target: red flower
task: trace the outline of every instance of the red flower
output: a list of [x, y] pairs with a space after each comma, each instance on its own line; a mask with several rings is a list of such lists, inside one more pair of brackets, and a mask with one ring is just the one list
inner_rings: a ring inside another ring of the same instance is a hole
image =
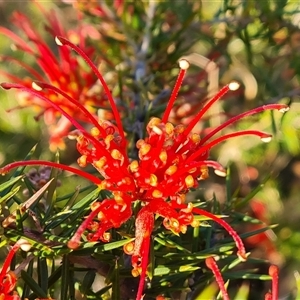
[[81, 170], [64, 165], [46, 161], [30, 161], [14, 162], [0, 169], [0, 173], [5, 173], [15, 167], [23, 165], [45, 165], [67, 170], [84, 177], [99, 186], [99, 188], [111, 191], [112, 197], [92, 205], [90, 214], [83, 222], [67, 245], [73, 250], [80, 245], [81, 236], [87, 232], [88, 239], [92, 241], [100, 240], [107, 242], [110, 238], [109, 229], [119, 227], [132, 216], [132, 204], [136, 201], [141, 201], [142, 207], [136, 217], [135, 228], [135, 241], [132, 251], [133, 276], [141, 275], [137, 296], [137, 299], [142, 299], [148, 261], [150, 239], [153, 229], [155, 213], [162, 217], [164, 226], [176, 234], [185, 233], [188, 226], [200, 226], [194, 218], [194, 214], [204, 215], [222, 225], [234, 239], [241, 259], [246, 260], [245, 249], [239, 236], [228, 223], [213, 214], [199, 208], [194, 207], [192, 203], [185, 204], [185, 196], [191, 188], [198, 187], [199, 181], [208, 178], [208, 167], [214, 168], [217, 173], [224, 175], [225, 171], [221, 165], [208, 159], [210, 149], [217, 144], [231, 138], [244, 135], [254, 135], [266, 141], [272, 138], [270, 134], [254, 130], [239, 131], [215, 137], [221, 130], [244, 117], [266, 110], [279, 110], [283, 112], [289, 108], [285, 105], [279, 104], [265, 105], [232, 118], [213, 130], [201, 139], [199, 135], [192, 133], [193, 128], [211, 106], [230, 90], [237, 88], [237, 83], [230, 83], [220, 90], [196, 115], [187, 127], [180, 125], [174, 126], [168, 122], [169, 115], [189, 64], [186, 60], [181, 60], [179, 64], [181, 69], [169, 102], [162, 118], [152, 118], [146, 127], [147, 137], [138, 141], [136, 145], [138, 150], [138, 160], [130, 160], [127, 151], [127, 143], [120, 116], [113, 98], [102, 76], [96, 67], [82, 50], [64, 38], [56, 37], [57, 44], [61, 46], [67, 45], [79, 53], [90, 66], [99, 79], [107, 96], [114, 114], [116, 126], [109, 122], [95, 119], [84, 106], [78, 103], [78, 108], [85, 117], [94, 126], [89, 132], [77, 122], [73, 115], [47, 97], [41, 92], [49, 90], [64, 96], [72, 104], [76, 101], [63, 91], [48, 84], [37, 82], [33, 83], [33, 89], [17, 83], [1, 83], [2, 87], [6, 89], [15, 88], [25, 91], [45, 102], [66, 117], [79, 130], [74, 134], [77, 139], [77, 148], [81, 155], [77, 162], [81, 168], [91, 164], [97, 169], [104, 179], [99, 178]]
[[8, 254], [5, 260], [1, 270], [0, 273], [0, 300], [19, 300], [20, 298], [14, 291], [15, 286], [16, 284], [17, 278], [14, 272], [12, 271], [8, 271], [9, 267], [14, 256], [17, 251], [20, 247], [21, 246], [21, 242], [17, 242], [11, 249]]
[[[30, 88], [32, 80], [48, 82], [52, 85], [68, 94], [71, 98], [76, 99], [75, 103], [66, 102], [63, 96], [49, 89], [44, 95], [55, 103], [59, 105], [72, 116], [79, 120], [87, 121], [86, 117], [81, 110], [77, 108], [77, 103], [82, 103], [93, 114], [96, 112], [94, 107], [102, 107], [107, 105], [107, 101], [101, 92], [94, 92], [95, 86], [97, 79], [93, 72], [82, 67], [78, 59], [70, 49], [66, 48], [59, 48], [59, 56], [57, 57], [49, 46], [44, 42], [42, 37], [38, 33], [28, 17], [19, 12], [15, 12], [12, 19], [12, 23], [24, 32], [28, 40], [24, 40], [14, 33], [6, 28], [0, 26], [0, 34], [5, 35], [13, 41], [17, 49], [32, 56], [41, 70], [37, 71], [22, 61], [9, 56], [1, 56], [2, 60], [11, 61], [20, 65], [29, 73], [30, 78], [19, 78], [7, 72], [1, 71], [7, 78]], [[18, 93], [20, 108], [32, 106], [41, 110], [36, 119], [43, 115], [50, 135], [50, 149], [55, 151], [58, 147], [63, 149], [65, 146], [62, 138], [68, 134], [72, 125], [66, 118], [48, 103], [29, 93]], [[46, 28], [52, 36], [61, 35], [66, 36], [79, 42], [81, 48], [90, 55], [94, 52], [91, 48], [86, 46], [86, 40], [87, 34], [92, 35], [95, 29], [91, 28], [87, 29], [83, 26], [69, 32], [64, 31], [55, 15], [54, 11], [49, 12], [43, 12], [48, 24]]]

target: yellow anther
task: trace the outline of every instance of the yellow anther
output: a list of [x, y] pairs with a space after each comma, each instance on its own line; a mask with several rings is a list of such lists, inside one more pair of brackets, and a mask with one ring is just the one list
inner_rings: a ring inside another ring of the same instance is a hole
[[114, 193], [114, 199], [118, 205], [122, 205], [120, 206], [124, 205], [124, 200], [120, 194], [118, 194]]
[[193, 219], [193, 220], [190, 225], [193, 227], [199, 227], [200, 226], [200, 222], [197, 220]]
[[186, 197], [186, 195], [184, 194], [180, 194], [177, 198], [177, 202], [178, 204], [182, 204], [185, 203]]
[[93, 212], [94, 211], [98, 208], [100, 208], [98, 207], [102, 204], [98, 202], [95, 202], [91, 204], [90, 208]]
[[123, 246], [123, 251], [128, 255], [132, 255], [134, 251], [134, 243], [132, 242], [130, 242], [126, 244]]
[[208, 178], [209, 177], [209, 173], [208, 168], [207, 166], [204, 166], [200, 167], [200, 169], [201, 174], [198, 178], [198, 180], [204, 180]]
[[77, 159], [77, 162], [79, 166], [83, 168], [84, 167], [86, 167], [87, 163], [87, 156], [85, 155], [83, 155]]
[[189, 188], [190, 188], [194, 186], [194, 179], [192, 175], [188, 175], [185, 179], [185, 183], [188, 189]]
[[150, 177], [150, 183], [149, 184], [154, 187], [158, 185], [158, 183], [157, 176], [155, 174], [151, 174]]
[[198, 134], [195, 133], [191, 134], [190, 138], [192, 142], [196, 144], [200, 142], [200, 135]]
[[141, 156], [145, 156], [151, 149], [151, 145], [150, 144], [146, 144], [145, 142], [144, 146], [143, 144], [139, 151], [139, 155]]
[[155, 126], [157, 126], [161, 123], [161, 119], [157, 118], [158, 117], [153, 117], [149, 122], [147, 125], [147, 128], [151, 129]]
[[187, 226], [185, 225], [181, 225], [180, 228], [180, 232], [184, 234], [185, 234], [187, 230]]
[[182, 133], [185, 129], [185, 126], [181, 124], [177, 125], [174, 129], [175, 133], [178, 134]]
[[97, 127], [93, 127], [90, 131], [91, 135], [94, 137], [99, 137], [100, 135], [100, 131]]
[[105, 220], [106, 219], [105, 214], [101, 211], [100, 211], [97, 216], [100, 221]]
[[102, 190], [106, 189], [106, 182], [104, 179], [98, 186], [99, 190]]
[[103, 239], [108, 242], [108, 240], [109, 242], [111, 238], [111, 234], [107, 232], [106, 231], [103, 235]]
[[189, 202], [187, 207], [190, 211], [191, 213], [194, 206], [193, 203]]
[[139, 149], [146, 143], [143, 139], [139, 139], [136, 143], [137, 150], [138, 149]]
[[105, 143], [108, 149], [110, 147], [110, 143], [114, 138], [114, 136], [110, 134], [111, 135], [107, 135], [104, 140]]
[[78, 144], [82, 144], [83, 142], [84, 140], [85, 142], [85, 139], [83, 135], [81, 134], [79, 135], [77, 135], [76, 139]]
[[178, 169], [177, 166], [173, 165], [169, 167], [165, 172], [166, 175], [172, 176], [177, 170]]
[[130, 171], [133, 172], [133, 173], [138, 171], [139, 165], [138, 161], [136, 160], [135, 160], [131, 162], [129, 166]]
[[131, 272], [133, 277], [137, 277], [141, 274], [140, 273], [138, 269], [140, 268], [134, 268]]
[[99, 161], [94, 162], [94, 164], [95, 168], [100, 169], [102, 169], [106, 163], [107, 161], [106, 157], [103, 157], [98, 160]]
[[180, 224], [179, 224], [178, 220], [177, 220], [173, 218], [171, 218], [170, 222], [171, 220], [171, 228], [176, 229], [178, 229]]
[[193, 209], [194, 206], [193, 205], [191, 202], [189, 202], [187, 207], [183, 209], [181, 209], [182, 212], [187, 213], [191, 213]]
[[168, 140], [167, 138], [164, 142], [164, 147], [173, 146], [174, 142], [174, 140], [170, 138]]
[[172, 135], [174, 132], [174, 128], [173, 124], [169, 123], [166, 123], [165, 128], [166, 132], [168, 135]]
[[164, 163], [166, 163], [167, 159], [167, 153], [164, 149], [159, 155], [159, 159]]
[[119, 150], [115, 149], [114, 148], [111, 152], [112, 159], [113, 158], [119, 160], [123, 160], [124, 158], [124, 157]]
[[155, 198], [160, 198], [164, 195], [163, 194], [160, 190], [155, 189], [157, 190], [155, 190], [152, 192], [152, 196]]

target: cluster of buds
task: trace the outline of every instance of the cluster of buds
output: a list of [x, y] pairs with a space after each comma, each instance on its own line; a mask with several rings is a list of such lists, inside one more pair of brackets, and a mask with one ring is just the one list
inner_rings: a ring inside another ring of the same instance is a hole
[[[147, 274], [148, 259], [151, 237], [153, 231], [155, 214], [162, 217], [165, 228], [176, 234], [185, 233], [188, 226], [200, 226], [194, 215], [203, 215], [221, 225], [233, 238], [238, 249], [238, 256], [244, 261], [247, 256], [242, 240], [232, 227], [220, 217], [185, 202], [185, 196], [191, 188], [197, 187], [201, 181], [208, 177], [208, 168], [213, 168], [218, 175], [226, 175], [225, 169], [218, 163], [209, 159], [210, 150], [219, 143], [238, 136], [253, 135], [266, 142], [272, 138], [270, 134], [254, 130], [246, 130], [219, 135], [223, 129], [243, 118], [267, 110], [277, 110], [281, 112], [287, 111], [288, 107], [283, 104], [272, 104], [259, 107], [229, 119], [203, 137], [192, 132], [193, 128], [211, 106], [229, 91], [237, 89], [239, 84], [232, 82], [224, 87], [204, 105], [187, 126], [181, 125], [174, 126], [168, 120], [177, 95], [189, 65], [188, 61], [184, 59], [179, 61], [180, 72], [162, 118], [152, 118], [146, 126], [147, 137], [137, 141], [136, 146], [138, 150], [138, 160], [133, 160], [128, 156], [126, 134], [123, 128], [121, 118], [109, 88], [97, 68], [84, 51], [63, 37], [56, 37], [56, 43], [63, 48], [69, 47], [77, 52], [89, 65], [101, 83], [105, 92], [115, 118], [115, 125], [108, 121], [96, 119], [83, 104], [79, 102], [63, 89], [43, 82], [33, 82], [31, 87], [18, 83], [1, 83], [4, 89], [14, 88], [23, 91], [45, 103], [60, 113], [77, 129], [73, 134], [77, 142], [77, 148], [81, 156], [78, 160], [78, 165], [82, 168], [91, 164], [100, 174], [101, 178], [76, 168], [53, 162], [38, 160], [14, 162], [1, 168], [0, 172], [4, 174], [16, 167], [33, 165], [48, 166], [72, 172], [89, 180], [100, 188], [111, 192], [111, 197], [92, 204], [89, 216], [84, 220], [68, 243], [70, 249], [79, 248], [83, 233], [91, 241], [101, 241], [106, 242], [110, 240], [109, 229], [118, 228], [133, 216], [132, 205], [137, 201], [141, 202], [141, 207], [136, 216], [135, 223], [135, 239], [134, 244], [126, 245], [123, 250], [132, 255], [132, 274], [136, 276], [141, 275], [136, 299], [143, 299], [144, 285]], [[48, 98], [48, 90], [62, 97], [71, 105], [77, 105], [77, 109], [87, 122], [93, 126], [90, 130], [86, 130], [77, 120], [77, 115], [57, 103], [52, 98]], [[211, 258], [206, 261], [208, 266], [215, 270], [215, 259]], [[219, 280], [220, 287], [226, 300], [226, 293], [223, 282]]]

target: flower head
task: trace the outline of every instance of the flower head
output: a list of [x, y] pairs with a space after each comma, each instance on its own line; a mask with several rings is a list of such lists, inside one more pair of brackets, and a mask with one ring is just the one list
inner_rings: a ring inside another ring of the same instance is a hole
[[135, 224], [135, 244], [124, 248], [132, 254], [133, 276], [141, 275], [137, 296], [137, 300], [142, 298], [147, 267], [150, 242], [154, 224], [154, 214], [162, 217], [165, 228], [176, 234], [185, 233], [188, 226], [199, 226], [199, 222], [194, 218], [194, 214], [204, 215], [218, 223], [228, 231], [235, 241], [241, 259], [246, 259], [245, 249], [239, 236], [227, 222], [211, 213], [199, 208], [194, 207], [192, 203], [185, 204], [185, 196], [191, 188], [197, 187], [200, 181], [208, 178], [208, 168], [212, 166], [219, 175], [226, 175], [224, 168], [216, 162], [209, 159], [209, 152], [211, 148], [225, 140], [244, 135], [253, 135], [267, 141], [272, 135], [254, 130], [247, 130], [216, 136], [221, 130], [242, 118], [268, 109], [286, 111], [288, 106], [280, 104], [272, 104], [257, 108], [232, 118], [213, 130], [203, 138], [192, 132], [194, 126], [211, 106], [230, 90], [238, 88], [237, 83], [233, 82], [222, 88], [196, 115], [188, 126], [179, 125], [175, 126], [167, 121], [189, 64], [187, 60], [179, 60], [180, 71], [176, 83], [165, 111], [161, 119], [156, 117], [152, 118], [146, 126], [147, 138], [137, 140], [138, 160], [131, 160], [127, 153], [127, 143], [120, 116], [111, 93], [98, 69], [81, 49], [63, 37], [56, 37], [56, 41], [59, 46], [68, 46], [80, 54], [89, 65], [100, 81], [110, 103], [115, 119], [115, 124], [104, 120], [97, 120], [82, 104], [78, 103], [78, 109], [93, 126], [88, 132], [69, 112], [38, 92], [47, 89], [64, 96], [71, 104], [75, 101], [68, 94], [48, 84], [37, 82], [33, 83], [33, 89], [17, 83], [1, 83], [2, 87], [6, 89], [15, 88], [22, 90], [42, 100], [65, 116], [77, 129], [73, 134], [77, 141], [77, 149], [81, 155], [77, 162], [81, 168], [91, 164], [101, 175], [102, 179], [78, 169], [64, 165], [45, 161], [33, 161], [15, 162], [4, 167], [0, 170], [3, 174], [15, 167], [22, 165], [43, 165], [55, 167], [70, 171], [86, 178], [96, 184], [99, 188], [111, 191], [112, 197], [93, 203], [89, 216], [85, 219], [67, 245], [72, 249], [79, 247], [82, 234], [87, 234], [88, 240], [108, 242], [110, 238], [109, 229], [119, 227], [132, 216], [132, 204], [137, 201], [141, 201], [141, 208], [137, 214]]
[[[12, 23], [22, 31], [28, 39], [24, 40], [13, 32], [6, 28], [0, 26], [0, 33], [6, 36], [13, 42], [16, 49], [32, 56], [39, 67], [40, 71], [36, 70], [22, 61], [10, 56], [1, 56], [1, 61], [9, 61], [17, 64], [27, 71], [30, 77], [20, 78], [8, 72], [1, 71], [7, 78], [25, 86], [31, 87], [31, 81], [39, 81], [48, 82], [54, 87], [63, 91], [73, 99], [75, 99], [74, 103], [65, 101], [64, 96], [52, 90], [44, 91], [43, 95], [50, 99], [55, 103], [59, 105], [72, 116], [76, 116], [77, 120], [86, 120], [80, 109], [77, 108], [77, 103], [83, 104], [92, 114], [96, 113], [96, 108], [102, 107], [107, 105], [107, 101], [97, 86], [97, 79], [93, 72], [83, 67], [78, 57], [73, 54], [71, 50], [65, 47], [59, 49], [58, 57], [38, 33], [28, 17], [19, 12], [14, 12], [12, 19]], [[50, 149], [55, 150], [58, 148], [64, 149], [65, 145], [62, 139], [68, 135], [72, 125], [63, 115], [46, 102], [29, 93], [19, 92], [18, 99], [20, 104], [19, 108], [32, 107], [38, 110], [37, 120], [43, 115], [50, 135]], [[90, 55], [95, 51], [86, 45], [86, 40], [88, 32], [92, 35], [90, 27], [87, 31], [83, 25], [78, 28], [68, 32], [63, 29], [58, 20], [54, 11], [49, 12], [43, 12], [48, 23], [46, 28], [52, 36], [60, 35], [67, 36], [71, 39], [79, 43], [81, 48]]]
[[2, 268], [0, 272], [0, 300], [19, 300], [20, 298], [14, 291], [14, 290], [17, 280], [16, 274], [12, 271], [9, 271], [9, 267], [13, 258], [15, 254], [24, 242], [23, 240], [19, 240], [10, 250], [3, 264]]

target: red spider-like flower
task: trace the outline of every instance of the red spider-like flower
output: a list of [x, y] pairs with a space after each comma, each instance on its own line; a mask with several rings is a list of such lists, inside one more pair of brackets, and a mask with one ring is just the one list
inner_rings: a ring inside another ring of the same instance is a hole
[[238, 254], [241, 259], [246, 260], [245, 248], [239, 236], [227, 222], [211, 213], [196, 207], [191, 203], [185, 204], [185, 196], [190, 189], [198, 186], [199, 181], [208, 177], [208, 167], [214, 168], [216, 173], [224, 175], [225, 171], [221, 165], [214, 161], [208, 159], [210, 149], [216, 145], [230, 138], [246, 135], [254, 135], [266, 141], [272, 138], [270, 134], [254, 130], [246, 130], [227, 134], [215, 137], [221, 130], [244, 117], [266, 110], [272, 110], [276, 109], [283, 112], [289, 108], [285, 105], [281, 104], [266, 105], [249, 111], [232, 118], [213, 130], [201, 139], [198, 134], [192, 133], [192, 129], [210, 107], [231, 89], [237, 88], [237, 83], [233, 82], [222, 88], [195, 116], [191, 123], [187, 126], [179, 125], [175, 126], [168, 122], [169, 115], [189, 64], [186, 60], [179, 60], [180, 72], [166, 109], [161, 119], [155, 117], [150, 120], [146, 127], [148, 137], [139, 140], [136, 144], [138, 151], [138, 160], [131, 160], [127, 153], [127, 143], [120, 116], [113, 98], [102, 76], [96, 67], [82, 50], [63, 37], [56, 37], [56, 43], [61, 46], [69, 46], [81, 55], [98, 77], [109, 100], [115, 119], [115, 125], [107, 121], [95, 119], [82, 104], [78, 102], [78, 109], [94, 127], [88, 132], [69, 112], [47, 97], [47, 93], [42, 95], [43, 91], [50, 90], [64, 97], [72, 104], [77, 102], [64, 91], [45, 83], [39, 82], [33, 82], [32, 89], [17, 83], [2, 83], [1, 86], [6, 89], [15, 88], [29, 93], [50, 105], [66, 117], [78, 130], [74, 134], [77, 140], [77, 148], [81, 155], [78, 161], [79, 166], [83, 168], [89, 164], [93, 165], [104, 179], [99, 178], [81, 170], [53, 162], [39, 160], [15, 162], [0, 169], [0, 173], [6, 174], [10, 169], [23, 165], [46, 165], [70, 171], [91, 181], [100, 188], [112, 192], [112, 197], [94, 203], [91, 208], [91, 212], [68, 243], [69, 248], [74, 249], [80, 245], [81, 236], [87, 232], [88, 240], [108, 242], [110, 238], [109, 229], [119, 227], [132, 216], [132, 204], [137, 201], [141, 201], [141, 208], [137, 215], [135, 223], [135, 240], [132, 251], [133, 276], [141, 276], [136, 299], [142, 299], [147, 267], [151, 235], [154, 227], [154, 215], [162, 216], [164, 227], [176, 234], [185, 233], [188, 226], [200, 226], [193, 214], [204, 215], [224, 227], [233, 238], [238, 249]]
[[[72, 116], [76, 116], [76, 120], [87, 120], [86, 117], [77, 106], [77, 103], [81, 103], [92, 113], [96, 113], [95, 109], [107, 105], [107, 101], [99, 89], [95, 93], [97, 78], [93, 72], [84, 68], [78, 59], [70, 49], [66, 48], [60, 48], [57, 56], [38, 33], [28, 17], [19, 12], [14, 12], [12, 19], [12, 24], [21, 29], [27, 38], [25, 41], [13, 32], [6, 28], [0, 26], [0, 33], [8, 37], [14, 44], [16, 49], [28, 54], [33, 57], [40, 70], [36, 70], [24, 62], [11, 56], [0, 56], [1, 60], [15, 63], [19, 65], [28, 72], [30, 77], [20, 78], [8, 72], [1, 71], [7, 78], [25, 86], [30, 87], [33, 80], [47, 82], [59, 89], [61, 89], [76, 101], [75, 103], [68, 102], [60, 95], [51, 90], [47, 90], [47, 97], [60, 106]], [[43, 115], [50, 135], [50, 149], [55, 150], [58, 148], [64, 149], [65, 145], [62, 138], [68, 134], [72, 125], [65, 117], [50, 105], [32, 94], [21, 92], [18, 95], [20, 105], [16, 108], [32, 107], [37, 108], [39, 112], [36, 119]], [[54, 11], [48, 12], [43, 11], [45, 18], [48, 22], [46, 28], [52, 36], [61, 35], [77, 41], [82, 49], [90, 55], [95, 51], [86, 45], [87, 34], [92, 35], [94, 28], [86, 28], [87, 25], [81, 25], [77, 29], [67, 32], [63, 29], [56, 16]]]
[[0, 272], [0, 300], [18, 300], [21, 298], [14, 291], [15, 286], [16, 284], [17, 278], [14, 272], [12, 271], [8, 271], [9, 267], [14, 256], [17, 251], [21, 246], [21, 242], [17, 242], [11, 249], [8, 254], [3, 264], [2, 268]]

